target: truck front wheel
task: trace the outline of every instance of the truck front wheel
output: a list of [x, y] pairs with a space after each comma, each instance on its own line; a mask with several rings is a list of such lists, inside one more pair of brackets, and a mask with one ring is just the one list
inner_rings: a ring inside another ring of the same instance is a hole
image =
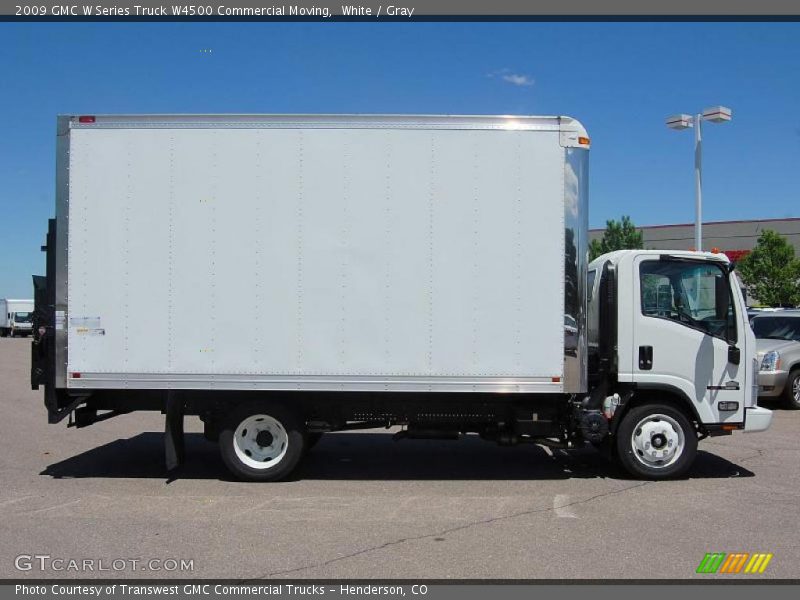
[[238, 478], [249, 481], [276, 481], [286, 478], [294, 469], [305, 451], [305, 436], [302, 419], [297, 418], [294, 412], [281, 404], [266, 402], [256, 402], [239, 406], [230, 412], [225, 419], [219, 434], [219, 442], [222, 459], [229, 470]]
[[694, 426], [683, 412], [669, 404], [648, 404], [633, 408], [625, 414], [617, 432], [616, 447], [618, 459], [624, 468], [634, 476], [646, 479], [657, 480], [678, 477], [686, 473], [691, 466], [696, 456], [698, 439]]

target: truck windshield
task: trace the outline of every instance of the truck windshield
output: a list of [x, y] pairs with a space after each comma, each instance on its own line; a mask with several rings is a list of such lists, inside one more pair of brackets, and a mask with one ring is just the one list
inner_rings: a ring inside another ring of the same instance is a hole
[[15, 312], [14, 315], [14, 319], [16, 323], [31, 323], [32, 319], [32, 313], [28, 312]]
[[757, 338], [762, 339], [776, 339], [791, 340], [800, 342], [800, 317], [788, 317], [758, 316], [752, 320], [752, 328]]
[[694, 261], [668, 260], [661, 259], [642, 262], [640, 270], [641, 284], [641, 306], [643, 315], [667, 319], [729, 341], [735, 341], [736, 337], [735, 315], [727, 275], [723, 269], [713, 264]]

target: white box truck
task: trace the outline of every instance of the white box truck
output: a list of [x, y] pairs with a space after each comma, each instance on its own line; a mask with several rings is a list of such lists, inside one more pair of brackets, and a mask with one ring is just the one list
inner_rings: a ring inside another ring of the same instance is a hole
[[34, 301], [27, 299], [0, 299], [0, 337], [26, 336], [31, 334], [32, 330], [32, 315], [34, 308]]
[[590, 443], [605, 449], [635, 476], [656, 479], [681, 475], [693, 464], [699, 438], [768, 428], [772, 413], [756, 405], [755, 343], [731, 265], [722, 254], [641, 250], [612, 253], [587, 264], [588, 135], [579, 122], [569, 117], [451, 116], [85, 115], [57, 119], [57, 203], [47, 238], [47, 275], [37, 278], [32, 384], [43, 385], [51, 423], [67, 417], [79, 427], [138, 409], [164, 412], [168, 468], [181, 462], [184, 415], [200, 416], [208, 439], [218, 440], [225, 465], [239, 478], [265, 481], [286, 477], [320, 436], [332, 431], [400, 426], [399, 438], [454, 438], [471, 433], [502, 444], [532, 443], [564, 448]]

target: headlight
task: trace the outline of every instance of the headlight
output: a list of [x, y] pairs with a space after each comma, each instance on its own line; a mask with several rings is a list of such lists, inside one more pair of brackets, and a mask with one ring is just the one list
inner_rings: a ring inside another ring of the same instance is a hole
[[763, 356], [760, 367], [760, 371], [775, 371], [779, 369], [780, 365], [780, 356], [779, 352], [775, 351], [769, 351]]

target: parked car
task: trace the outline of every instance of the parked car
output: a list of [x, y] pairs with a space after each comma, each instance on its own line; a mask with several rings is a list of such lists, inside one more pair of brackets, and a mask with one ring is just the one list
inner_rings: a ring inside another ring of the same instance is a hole
[[759, 378], [759, 397], [782, 397], [787, 407], [800, 410], [800, 310], [783, 310], [778, 312], [762, 312], [752, 318], [751, 324], [757, 339], [758, 360], [760, 365]]

